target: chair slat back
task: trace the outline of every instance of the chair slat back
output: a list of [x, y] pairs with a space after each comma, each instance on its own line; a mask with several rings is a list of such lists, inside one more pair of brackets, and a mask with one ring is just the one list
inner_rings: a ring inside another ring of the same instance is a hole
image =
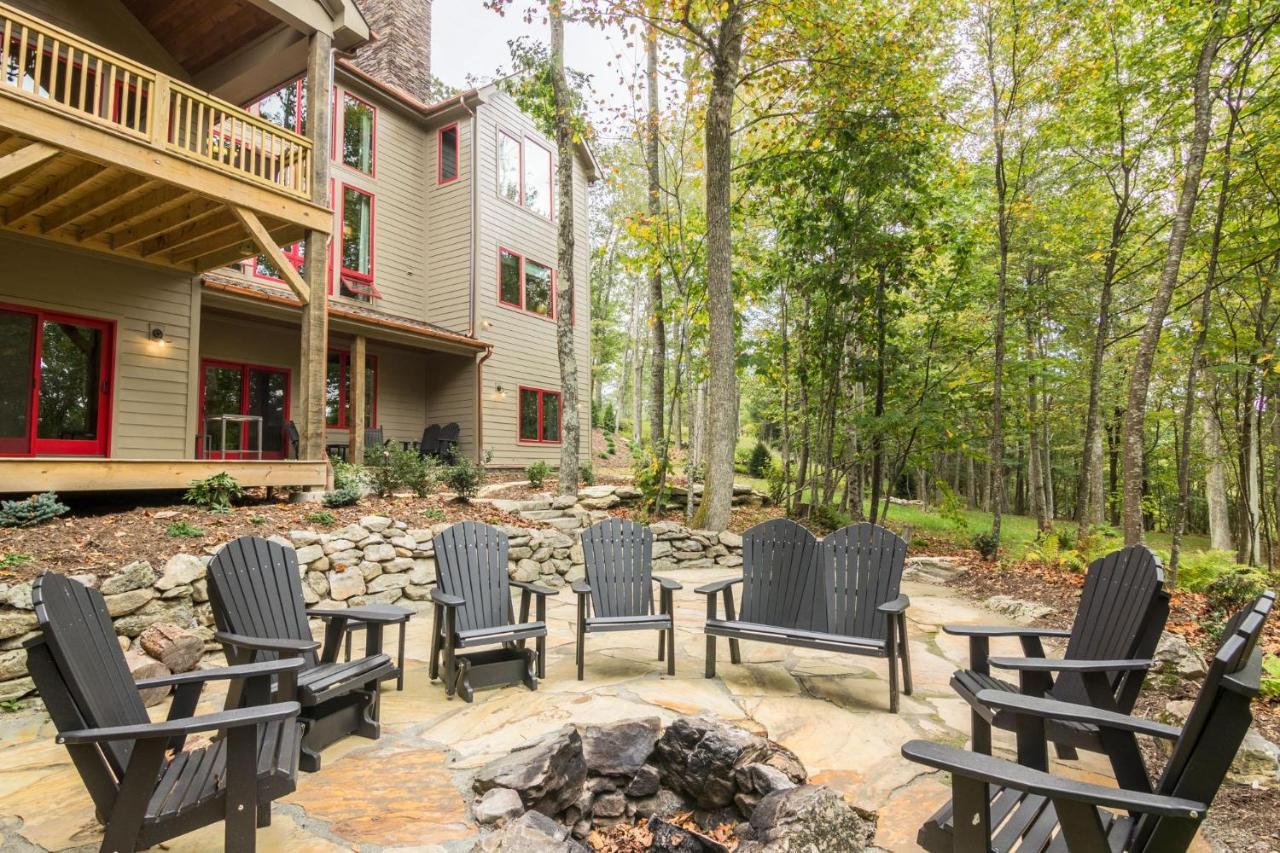
[[[1118, 550], [1094, 561], [1089, 567], [1065, 654], [1068, 659], [1099, 660], [1144, 658], [1153, 653], [1168, 614], [1168, 594], [1163, 590], [1164, 576], [1160, 559], [1143, 545], [1135, 545]], [[1053, 698], [1071, 702], [1091, 704], [1080, 675], [1067, 673], [1057, 679], [1051, 692]], [[1126, 713], [1132, 706], [1142, 674], [1128, 680], [1121, 674], [1113, 678], [1113, 688], [1124, 695], [1130, 706], [1119, 708]]]
[[[1258, 639], [1274, 602], [1274, 593], [1267, 593], [1239, 612], [1228, 625], [1235, 630], [1225, 632], [1223, 641], [1210, 664], [1208, 673], [1156, 788], [1157, 793], [1184, 798], [1210, 805], [1219, 789], [1252, 722], [1250, 704], [1260, 691], [1261, 669], [1261, 650], [1257, 648]], [[1196, 829], [1196, 823], [1144, 816], [1135, 823], [1132, 849], [1147, 851], [1186, 849]]]
[[452, 525], [433, 538], [437, 569], [437, 582], [443, 592], [463, 598], [465, 603], [456, 609], [455, 623], [457, 630], [472, 630], [496, 627], [508, 624], [511, 618], [511, 599], [508, 566], [509, 543], [507, 535], [491, 525], [472, 521], [464, 521]]
[[433, 454], [437, 451], [441, 432], [441, 428], [439, 424], [431, 424], [424, 429], [423, 435], [420, 444], [420, 450], [422, 454], [427, 455]]
[[627, 519], [611, 518], [600, 521], [583, 532], [582, 541], [587, 581], [590, 586], [593, 614], [603, 617], [637, 616], [650, 614], [652, 607], [652, 580], [651, 559], [653, 536], [650, 528]]
[[830, 622], [830, 605], [818, 541], [810, 531], [790, 519], [774, 519], [753, 526], [743, 534], [743, 587], [740, 619], [747, 621], [779, 627], [825, 632]]
[[[33, 584], [32, 599], [39, 625], [61, 678], [84, 725], [93, 728], [145, 724], [150, 720], [118, 642], [103, 595], [59, 574], [43, 573]], [[132, 752], [132, 742], [116, 741], [104, 745], [103, 751], [117, 779], [122, 777]]]
[[[228, 543], [215, 555], [208, 568], [208, 585], [210, 601], [216, 625], [222, 631], [269, 639], [311, 640], [312, 636], [306, 616], [299, 567], [294, 549], [259, 537], [243, 536]], [[280, 656], [274, 652], [258, 652], [255, 660], [273, 660]], [[314, 666], [317, 661], [315, 653], [307, 653], [305, 666]]]
[[888, 635], [888, 617], [877, 609], [880, 605], [897, 598], [904, 568], [907, 545], [903, 539], [881, 526], [865, 522], [847, 526], [824, 537], [821, 544], [828, 590], [832, 604], [832, 620], [828, 630], [834, 634], [885, 640]]

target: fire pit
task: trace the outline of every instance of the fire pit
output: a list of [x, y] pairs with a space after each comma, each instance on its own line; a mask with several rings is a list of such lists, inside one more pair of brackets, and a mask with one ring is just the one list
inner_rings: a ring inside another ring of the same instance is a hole
[[657, 718], [624, 721], [604, 726], [570, 726], [484, 766], [475, 776], [473, 812], [478, 821], [497, 830], [482, 838], [478, 851], [570, 851], [709, 853], [805, 850], [814, 853], [855, 853], [864, 849], [874, 834], [876, 815], [852, 807], [833, 789], [807, 783], [807, 772], [793, 753], [771, 740], [708, 716], [680, 717], [664, 729]]

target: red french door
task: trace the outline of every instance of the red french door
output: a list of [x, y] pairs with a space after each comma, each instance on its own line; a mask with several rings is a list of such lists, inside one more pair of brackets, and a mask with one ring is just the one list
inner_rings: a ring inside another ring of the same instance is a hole
[[225, 446], [222, 423], [208, 420], [223, 415], [249, 415], [261, 418], [262, 442], [262, 458], [280, 459], [286, 456], [286, 433], [289, 416], [290, 374], [286, 369], [209, 360], [202, 362], [201, 389], [201, 426], [210, 438], [204, 456], [213, 459], [257, 459], [257, 422], [251, 426], [236, 421], [225, 424]]
[[110, 417], [113, 326], [110, 322], [24, 308], [0, 307], [0, 398], [0, 455], [13, 456], [48, 455], [104, 456], [108, 454]]

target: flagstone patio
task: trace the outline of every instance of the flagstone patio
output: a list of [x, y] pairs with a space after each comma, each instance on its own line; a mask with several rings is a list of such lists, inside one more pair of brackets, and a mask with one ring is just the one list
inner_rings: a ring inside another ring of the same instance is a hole
[[[443, 686], [428, 679], [430, 613], [419, 614], [408, 628], [406, 686], [400, 693], [388, 682], [383, 691], [383, 737], [377, 742], [351, 736], [325, 751], [320, 773], [300, 775], [297, 792], [276, 804], [271, 827], [259, 831], [259, 849], [301, 851], [358, 850], [467, 851], [481, 831], [468, 814], [470, 774], [490, 759], [570, 723], [594, 723], [657, 715], [665, 723], [680, 715], [705, 711], [764, 734], [796, 752], [814, 779], [842, 791], [853, 804], [880, 812], [876, 845], [887, 851], [913, 850], [919, 824], [949, 796], [945, 779], [900, 757], [899, 745], [916, 736], [961, 745], [968, 737], [969, 709], [948, 687], [949, 674], [967, 659], [967, 641], [940, 634], [939, 625], [951, 622], [1009, 623], [947, 588], [920, 579], [904, 581], [903, 590], [911, 597], [910, 632], [915, 695], [902, 698], [901, 713], [889, 715], [886, 662], [743, 642], [743, 666], [730, 664], [723, 640], [717, 679], [703, 678], [705, 604], [692, 588], [733, 573], [723, 569], [680, 572], [685, 591], [676, 594], [678, 676], [669, 678], [658, 663], [656, 634], [635, 632], [589, 636], [585, 682], [575, 679], [573, 639], [574, 597], [566, 590], [548, 603], [548, 673], [535, 693], [520, 687], [477, 691], [474, 704], [446, 699]], [[96, 849], [101, 837], [88, 795], [43, 712], [27, 711], [0, 716], [0, 850]], [[213, 851], [222, 849], [222, 826], [211, 826], [165, 845], [172, 851]], [[1093, 757], [1075, 764], [1070, 773], [1105, 781], [1105, 765]], [[997, 733], [997, 748], [1010, 749], [1012, 740]]]

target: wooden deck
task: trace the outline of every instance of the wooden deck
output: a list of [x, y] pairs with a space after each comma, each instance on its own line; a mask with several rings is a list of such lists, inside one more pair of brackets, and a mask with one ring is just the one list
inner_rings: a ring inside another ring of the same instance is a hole
[[329, 472], [327, 461], [269, 460], [259, 461], [95, 459], [72, 458], [0, 459], [0, 493], [29, 494], [52, 490], [58, 492], [103, 491], [174, 490], [186, 489], [191, 481], [205, 478], [221, 472], [229, 473], [242, 487], [324, 487], [328, 485]]

